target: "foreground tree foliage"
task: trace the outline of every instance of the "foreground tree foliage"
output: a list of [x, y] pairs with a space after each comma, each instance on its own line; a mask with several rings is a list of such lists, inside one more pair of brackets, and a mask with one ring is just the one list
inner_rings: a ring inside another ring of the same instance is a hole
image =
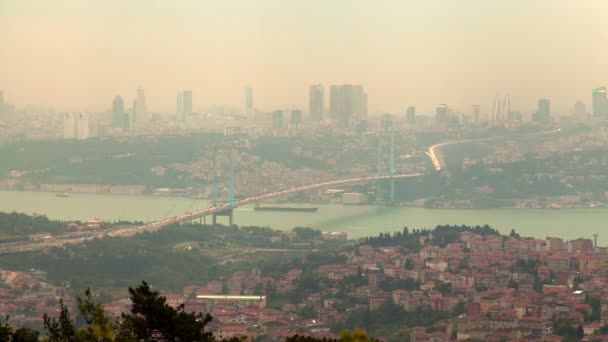
[[361, 329], [355, 329], [353, 332], [345, 331], [341, 333], [340, 338], [336, 339], [330, 338], [318, 338], [306, 336], [296, 335], [287, 338], [284, 342], [378, 342], [378, 340], [368, 337], [366, 332]]
[[[106, 316], [103, 305], [93, 300], [91, 290], [86, 290], [83, 297], [78, 297], [78, 306], [79, 316], [84, 322], [82, 327], [77, 326], [68, 309], [61, 300], [59, 304], [59, 316], [55, 319], [44, 314], [43, 323], [46, 334], [44, 341], [51, 342], [134, 342], [139, 341], [170, 342], [218, 342], [212, 333], [204, 330], [206, 326], [213, 318], [208, 314], [185, 312], [183, 303], [177, 309], [168, 305], [165, 298], [155, 291], [144, 281], [137, 288], [128, 288], [132, 305], [131, 312], [116, 320]], [[39, 341], [39, 333], [30, 329], [22, 328], [15, 331], [8, 323], [8, 316], [4, 321], [0, 320], [0, 341], [23, 342], [30, 342]], [[244, 340], [239, 338], [232, 338], [221, 342], [236, 342]]]
[[[183, 304], [175, 308], [168, 305], [165, 298], [143, 281], [141, 285], [135, 288], [129, 287], [130, 298], [132, 305], [130, 312], [117, 319], [110, 318], [106, 315], [103, 305], [93, 299], [90, 289], [85, 290], [84, 296], [77, 298], [78, 308], [78, 319], [83, 321], [82, 327], [77, 325], [67, 306], [60, 300], [58, 317], [52, 318], [45, 314], [43, 318], [43, 326], [46, 333], [42, 341], [51, 342], [137, 342], [141, 341], [152, 342], [238, 342], [246, 339], [236, 337], [219, 341], [215, 338], [211, 332], [204, 330], [212, 318], [209, 314], [185, 312]], [[30, 329], [22, 328], [15, 330], [8, 324], [9, 317], [0, 320], [0, 342], [30, 342], [41, 341], [39, 333]], [[369, 338], [364, 330], [357, 329], [352, 332], [348, 331], [343, 332], [339, 339], [324, 338], [320, 339], [312, 337], [296, 335], [288, 338], [287, 342], [374, 342], [378, 340]]]

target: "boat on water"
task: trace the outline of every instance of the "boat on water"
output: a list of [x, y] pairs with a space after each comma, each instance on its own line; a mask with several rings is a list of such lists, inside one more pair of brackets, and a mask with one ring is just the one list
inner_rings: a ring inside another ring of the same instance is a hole
[[56, 194], [56, 197], [69, 197], [69, 194], [67, 193], [60, 193]]
[[275, 211], [296, 212], [316, 212], [320, 209], [316, 207], [287, 207], [265, 206], [261, 206], [257, 203], [254, 207], [255, 212], [256, 211]]

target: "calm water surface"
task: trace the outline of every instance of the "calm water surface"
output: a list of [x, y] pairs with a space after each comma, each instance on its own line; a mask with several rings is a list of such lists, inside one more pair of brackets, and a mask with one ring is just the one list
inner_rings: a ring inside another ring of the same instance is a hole
[[[593, 234], [598, 234], [598, 242], [608, 246], [608, 209], [575, 209], [553, 210], [524, 209], [462, 210], [373, 206], [369, 205], [361, 206], [334, 204], [314, 204], [321, 209], [316, 213], [272, 212], [253, 211], [253, 205], [235, 209], [235, 223], [239, 225], [267, 226], [278, 229], [290, 229], [296, 226], [306, 226], [329, 231], [346, 231], [352, 238], [399, 230], [406, 226], [413, 228], [433, 227], [439, 224], [461, 224], [474, 225], [489, 224], [506, 234], [513, 228], [523, 235], [544, 238], [548, 236], [559, 236], [567, 239], [581, 237], [593, 238]], [[85, 220], [95, 218], [111, 221], [116, 220], [137, 220], [148, 221], [176, 215], [185, 212], [209, 206], [209, 202], [205, 200], [178, 197], [130, 196], [99, 194], [71, 194], [66, 198], [56, 197], [54, 193], [36, 192], [0, 191], [0, 211], [16, 211], [31, 214], [43, 214], [53, 219], [70, 220]], [[289, 206], [313, 206], [311, 205], [293, 204]]]

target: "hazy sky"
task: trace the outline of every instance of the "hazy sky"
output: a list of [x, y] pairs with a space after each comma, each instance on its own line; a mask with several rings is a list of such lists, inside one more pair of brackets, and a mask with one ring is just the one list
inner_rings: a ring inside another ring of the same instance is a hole
[[497, 93], [511, 93], [512, 107], [528, 114], [541, 96], [551, 98], [554, 111], [566, 110], [580, 98], [590, 107], [591, 88], [608, 83], [608, 1], [602, 0], [185, 0], [0, 0], [0, 89], [4, 90], [6, 100], [18, 106], [35, 105], [51, 106], [63, 110], [106, 110], [114, 95], [120, 94], [129, 102], [133, 100], [138, 85], [143, 85], [152, 111], [174, 111], [176, 92], [184, 88], [194, 90], [194, 108], [222, 104], [243, 105], [245, 85], [253, 86], [255, 107], [271, 110], [279, 107], [298, 106], [307, 109], [308, 86], [313, 83], [362, 83], [368, 88], [370, 112], [402, 112], [407, 105], [414, 104], [422, 111], [431, 111], [436, 104], [443, 103], [468, 114], [472, 103], [481, 103], [485, 113]]

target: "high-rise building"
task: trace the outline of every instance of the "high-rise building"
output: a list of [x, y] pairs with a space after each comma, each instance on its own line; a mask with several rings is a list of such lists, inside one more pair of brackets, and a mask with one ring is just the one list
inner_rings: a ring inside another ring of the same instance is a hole
[[330, 88], [330, 115], [332, 119], [337, 122], [343, 127], [349, 127], [354, 119], [360, 119], [367, 114], [367, 96], [362, 85], [332, 85]]
[[508, 121], [510, 117], [511, 107], [510, 98], [508, 94], [503, 98], [495, 97], [493, 104], [493, 108], [491, 116], [491, 121], [495, 122], [499, 122]]
[[586, 115], [587, 111], [586, 106], [583, 102], [579, 100], [574, 105], [572, 114], [573, 114], [577, 116], [582, 116]]
[[124, 102], [121, 96], [115, 96], [112, 102], [112, 126], [115, 128], [120, 128], [126, 130], [125, 125], [125, 117]]
[[3, 90], [0, 90], [0, 113], [3, 112], [4, 106], [4, 97]]
[[416, 107], [414, 106], [409, 106], [406, 111], [406, 122], [409, 124], [414, 124], [416, 121]]
[[176, 97], [176, 115], [178, 119], [183, 120], [184, 118], [184, 101], [183, 92], [179, 91]]
[[537, 112], [533, 115], [533, 121], [540, 122], [548, 122], [550, 119], [550, 100], [545, 98], [543, 99], [539, 99]]
[[275, 110], [272, 114], [272, 118], [273, 128], [276, 129], [282, 129], [284, 126], [283, 115], [283, 111], [281, 110]]
[[253, 113], [253, 91], [251, 87], [246, 87], [245, 90], [245, 114], [248, 115], [252, 115]]
[[292, 110], [290, 114], [290, 126], [294, 128], [298, 128], [301, 126], [302, 120], [302, 111], [300, 110]]
[[436, 121], [439, 122], [447, 122], [449, 118], [448, 106], [445, 104], [440, 104], [436, 109]]
[[478, 123], [479, 123], [480, 117], [480, 105], [473, 105], [472, 108], [472, 114], [473, 122]]
[[338, 105], [340, 93], [339, 95], [339, 87], [335, 85], [331, 85], [330, 88], [330, 96], [329, 111], [329, 115], [331, 120], [336, 120], [338, 116], [338, 111], [339, 107]]
[[183, 107], [184, 115], [188, 116], [193, 114], [193, 100], [192, 91], [190, 90], [184, 90], [183, 93]]
[[87, 139], [89, 136], [89, 119], [87, 114], [83, 113], [77, 113], [76, 116], [76, 139]]
[[608, 118], [608, 108], [607, 87], [600, 87], [592, 90], [592, 94], [593, 104], [593, 113], [594, 117], [599, 117]]
[[145, 122], [149, 121], [148, 114], [146, 99], [143, 88], [139, 87], [137, 90], [137, 94], [136, 98], [134, 102], [133, 111], [133, 120], [136, 126], [141, 126]]
[[324, 90], [323, 85], [320, 84], [310, 85], [309, 92], [309, 116], [310, 120], [315, 121], [320, 121], [323, 119], [324, 97]]
[[66, 113], [64, 116], [64, 139], [87, 139], [89, 136], [89, 124], [88, 115], [84, 113]]

